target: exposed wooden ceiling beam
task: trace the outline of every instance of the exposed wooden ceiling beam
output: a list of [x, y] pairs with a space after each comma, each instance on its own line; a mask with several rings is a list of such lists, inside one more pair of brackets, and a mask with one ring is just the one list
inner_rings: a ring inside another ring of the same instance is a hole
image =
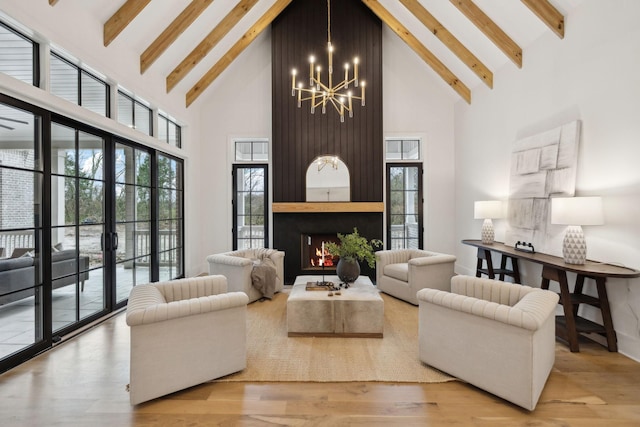
[[127, 0], [118, 10], [114, 15], [110, 17], [104, 25], [103, 34], [103, 42], [105, 47], [109, 45], [126, 27], [148, 4], [151, 0]]
[[454, 5], [504, 53], [520, 68], [522, 67], [522, 49], [471, 0], [450, 0]]
[[368, 7], [407, 44], [437, 73], [455, 90], [469, 103], [471, 102], [471, 96], [470, 89], [451, 72], [446, 66], [413, 35], [376, 0], [361, 0]]
[[493, 73], [449, 31], [417, 0], [400, 0], [401, 3], [441, 41], [462, 61], [489, 87], [493, 88]]
[[259, 0], [241, 0], [199, 44], [166, 78], [166, 88], [167, 92], [171, 91], [217, 44]]
[[212, 4], [213, 0], [193, 0], [173, 21], [147, 48], [142, 54], [140, 58], [140, 70], [143, 74], [155, 61], [195, 20], [208, 6]]
[[186, 96], [186, 106], [191, 105], [204, 91], [240, 54], [289, 4], [293, 0], [277, 0], [272, 6], [221, 58], [189, 91]]
[[520, 0], [535, 14], [557, 35], [562, 39], [564, 38], [564, 16], [547, 0]]

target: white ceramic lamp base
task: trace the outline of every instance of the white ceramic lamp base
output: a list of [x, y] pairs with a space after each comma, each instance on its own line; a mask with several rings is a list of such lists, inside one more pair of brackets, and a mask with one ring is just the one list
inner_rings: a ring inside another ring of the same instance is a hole
[[584, 264], [586, 259], [586, 254], [587, 250], [585, 238], [581, 226], [568, 226], [563, 241], [563, 255], [565, 263], [570, 264]]
[[491, 219], [485, 219], [482, 226], [481, 231], [481, 238], [483, 244], [491, 244], [494, 242], [495, 236], [494, 228]]

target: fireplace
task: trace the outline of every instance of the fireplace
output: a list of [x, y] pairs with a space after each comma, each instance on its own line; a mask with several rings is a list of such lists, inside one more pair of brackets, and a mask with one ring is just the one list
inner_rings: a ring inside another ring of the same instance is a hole
[[[309, 261], [319, 243], [321, 251], [321, 241], [337, 241], [337, 233], [346, 234], [351, 233], [354, 227], [358, 228], [359, 234], [367, 238], [367, 240], [383, 238], [383, 217], [381, 212], [335, 212], [313, 213], [289, 212], [279, 212], [273, 214], [273, 247], [285, 252], [285, 284], [292, 284], [298, 275], [314, 275], [321, 274], [322, 267], [307, 265], [303, 260]], [[375, 283], [375, 269], [361, 262], [361, 274], [368, 277]], [[327, 265], [324, 270], [329, 274], [335, 274], [335, 266], [331, 267]], [[312, 236], [311, 246], [309, 245], [307, 236]], [[312, 252], [310, 257], [308, 251]]]
[[340, 243], [336, 233], [329, 234], [321, 233], [315, 233], [309, 234], [304, 232], [301, 236], [301, 247], [300, 254], [301, 270], [307, 271], [311, 274], [322, 271], [324, 266], [324, 271], [334, 274], [336, 266], [338, 258], [329, 253], [325, 246], [327, 242]]

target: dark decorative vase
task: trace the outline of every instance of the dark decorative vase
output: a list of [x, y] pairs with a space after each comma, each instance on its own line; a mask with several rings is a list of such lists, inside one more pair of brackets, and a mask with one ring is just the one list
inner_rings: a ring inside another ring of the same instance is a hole
[[352, 283], [356, 281], [360, 274], [360, 264], [356, 261], [352, 261], [340, 259], [338, 262], [336, 269], [336, 273], [341, 281], [344, 283]]

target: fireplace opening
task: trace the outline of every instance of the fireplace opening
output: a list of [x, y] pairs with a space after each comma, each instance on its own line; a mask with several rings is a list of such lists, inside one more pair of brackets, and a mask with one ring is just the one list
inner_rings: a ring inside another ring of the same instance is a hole
[[339, 257], [331, 255], [326, 248], [326, 242], [340, 243], [336, 233], [332, 234], [301, 234], [301, 270], [313, 270], [322, 271], [324, 262], [324, 271], [329, 270], [334, 271]]

